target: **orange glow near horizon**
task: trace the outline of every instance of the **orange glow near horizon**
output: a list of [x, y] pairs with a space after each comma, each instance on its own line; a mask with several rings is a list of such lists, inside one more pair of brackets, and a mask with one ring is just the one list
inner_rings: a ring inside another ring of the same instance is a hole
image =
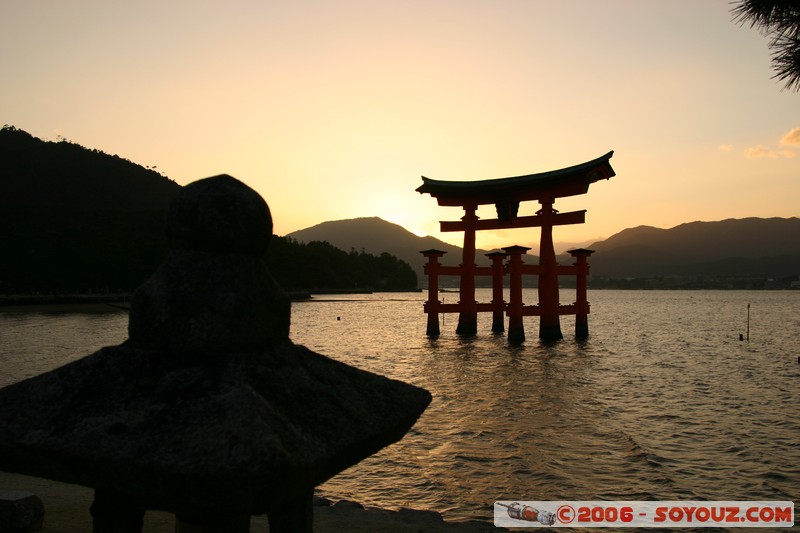
[[[732, 24], [728, 0], [652, 3], [621, 0], [547, 2], [515, 0], [499, 3], [460, 1], [384, 3], [361, 0], [301, 0], [290, 4], [237, 0], [221, 5], [147, 1], [125, 6], [83, 0], [77, 4], [11, 3], [0, 21], [0, 43], [7, 52], [0, 60], [4, 75], [0, 101], [3, 121], [47, 140], [59, 136], [158, 169], [181, 184], [219, 173], [229, 173], [254, 187], [270, 204], [277, 234], [285, 234], [329, 220], [376, 216], [460, 246], [460, 235], [439, 233], [438, 221], [460, 219], [461, 211], [438, 207], [434, 199], [416, 192], [421, 175], [448, 180], [487, 179], [548, 171], [591, 160], [613, 149], [616, 177], [593, 184], [587, 195], [556, 201], [559, 211], [587, 209], [586, 224], [555, 229], [556, 242], [588, 243], [637, 225], [668, 227], [696, 220], [799, 215], [800, 98], [770, 79], [768, 43], [757, 31]], [[478, 232], [479, 248], [537, 243], [538, 231], [524, 233]]]

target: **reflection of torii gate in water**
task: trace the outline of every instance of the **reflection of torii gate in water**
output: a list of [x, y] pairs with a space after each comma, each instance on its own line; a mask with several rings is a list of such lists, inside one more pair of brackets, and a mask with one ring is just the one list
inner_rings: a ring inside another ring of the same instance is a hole
[[[431, 250], [421, 252], [429, 259], [426, 267], [429, 283], [429, 296], [424, 308], [428, 318], [427, 335], [439, 335], [439, 313], [459, 312], [457, 334], [473, 334], [477, 332], [477, 312], [492, 311], [494, 315], [492, 331], [503, 332], [503, 309], [509, 317], [508, 340], [525, 340], [522, 316], [540, 316], [539, 337], [546, 340], [562, 339], [559, 315], [576, 314], [576, 337], [581, 338], [588, 336], [587, 316], [589, 309], [586, 294], [587, 258], [593, 251], [580, 249], [569, 251], [578, 260], [573, 266], [559, 266], [556, 262], [552, 234], [552, 226], [584, 223], [586, 210], [561, 213], [552, 208], [556, 198], [585, 194], [592, 182], [613, 177], [615, 173], [609, 162], [613, 151], [597, 159], [567, 168], [536, 174], [515, 177], [474, 181], [441, 181], [423, 177], [423, 184], [416, 191], [434, 196], [440, 206], [462, 206], [465, 212], [460, 221], [444, 221], [440, 223], [441, 232], [464, 231], [463, 259], [459, 267], [449, 267], [439, 264], [438, 259], [446, 252]], [[493, 230], [541, 226], [539, 265], [525, 265], [520, 257], [530, 248], [518, 246], [504, 248], [506, 253], [491, 254], [493, 265], [489, 267], [477, 267], [475, 263], [475, 234], [477, 230]], [[456, 304], [444, 304], [438, 300], [438, 275], [460, 275], [460, 301]], [[558, 275], [575, 275], [577, 296], [574, 305], [559, 305]], [[522, 298], [522, 274], [538, 275], [538, 305], [523, 305]], [[475, 302], [475, 275], [493, 276], [493, 299], [491, 303]], [[518, 216], [520, 202], [537, 200], [542, 208], [533, 216]], [[476, 214], [478, 205], [495, 204], [498, 219], [479, 219]], [[504, 272], [510, 273], [510, 293], [508, 306], [502, 298]], [[505, 269], [501, 261], [506, 255], [509, 259]]]

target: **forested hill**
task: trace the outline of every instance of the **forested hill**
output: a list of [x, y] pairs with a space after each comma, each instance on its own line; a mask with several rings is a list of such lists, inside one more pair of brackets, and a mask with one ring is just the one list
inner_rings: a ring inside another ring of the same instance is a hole
[[409, 264], [385, 252], [378, 255], [353, 250], [346, 252], [326, 242], [314, 241], [307, 243], [300, 243], [289, 237], [280, 237], [274, 236], [267, 257], [267, 263], [270, 271], [284, 289], [292, 291], [336, 290], [412, 291], [417, 289], [417, 275]]
[[38, 139], [23, 131], [6, 126], [0, 132], [0, 206], [7, 207], [19, 206], [77, 211], [101, 209], [118, 212], [152, 210], [164, 212], [180, 186], [158, 173], [115, 155], [110, 155], [66, 141], [49, 142]]
[[46, 142], [13, 127], [4, 127], [0, 132], [0, 241], [4, 250], [0, 255], [0, 292], [68, 291], [77, 292], [114, 290], [128, 291], [139, 285], [157, 266], [166, 252], [165, 221], [169, 203], [180, 186], [162, 175], [127, 160], [65, 141]]
[[[49, 293], [130, 292], [143, 282], [159, 265], [167, 251], [165, 229], [169, 203], [181, 187], [163, 175], [122, 158], [65, 141], [46, 142], [11, 126], [0, 128], [0, 294]], [[413, 290], [417, 284], [416, 276], [408, 265], [387, 254], [346, 253], [322, 242], [303, 245], [286, 238], [275, 237], [267, 258], [277, 281], [288, 290], [338, 289]]]

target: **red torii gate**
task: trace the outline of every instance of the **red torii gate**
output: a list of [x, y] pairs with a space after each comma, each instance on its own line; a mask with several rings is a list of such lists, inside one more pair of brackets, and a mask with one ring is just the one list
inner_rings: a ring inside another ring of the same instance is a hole
[[[561, 213], [552, 208], [556, 198], [585, 194], [590, 184], [602, 179], [609, 179], [616, 174], [608, 161], [614, 155], [612, 151], [599, 158], [574, 166], [542, 173], [514, 177], [473, 181], [442, 181], [422, 177], [423, 184], [415, 190], [435, 197], [440, 206], [461, 206], [465, 213], [461, 221], [440, 221], [440, 231], [464, 231], [462, 264], [457, 267], [443, 266], [437, 262], [444, 252], [430, 250], [422, 252], [429, 260], [426, 269], [429, 280], [429, 296], [424, 309], [428, 316], [428, 335], [439, 335], [438, 313], [459, 312], [459, 319], [456, 334], [473, 334], [477, 332], [477, 312], [488, 311], [494, 312], [493, 331], [502, 331], [502, 314], [499, 329], [497, 324], [498, 310], [505, 309], [509, 319], [509, 340], [523, 340], [522, 316], [540, 316], [539, 337], [546, 340], [563, 338], [560, 327], [559, 315], [576, 314], [576, 337], [585, 337], [588, 333], [586, 290], [587, 260], [592, 251], [580, 249], [569, 252], [578, 260], [573, 266], [559, 266], [556, 261], [552, 235], [552, 226], [585, 223], [585, 210]], [[522, 228], [541, 227], [539, 265], [525, 265], [520, 257], [528, 248], [514, 246], [504, 249], [506, 253], [492, 257], [493, 267], [478, 267], [475, 263], [475, 232], [481, 230]], [[438, 275], [460, 275], [459, 304], [444, 304], [438, 301]], [[558, 274], [577, 276], [577, 298], [573, 305], [564, 306], [559, 304]], [[522, 274], [538, 275], [538, 305], [525, 306], [521, 299]], [[484, 304], [475, 301], [475, 275], [491, 275], [493, 279], [493, 302]], [[510, 277], [510, 300], [507, 306], [502, 300], [502, 255], [510, 257], [506, 270]], [[542, 207], [532, 216], [518, 216], [520, 202], [537, 200]], [[495, 204], [497, 219], [481, 219], [475, 214], [479, 205]]]

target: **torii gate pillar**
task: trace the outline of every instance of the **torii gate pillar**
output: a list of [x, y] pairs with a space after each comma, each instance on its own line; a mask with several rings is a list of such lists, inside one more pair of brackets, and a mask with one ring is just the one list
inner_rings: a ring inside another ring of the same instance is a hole
[[541, 218], [541, 234], [540, 241], [538, 287], [539, 304], [541, 312], [540, 319], [539, 338], [546, 341], [563, 339], [560, 326], [559, 313], [559, 291], [557, 265], [552, 234], [554, 216], [557, 212], [553, 208], [554, 199], [541, 199], [540, 203], [542, 207], [537, 213]]
[[475, 262], [476, 248], [475, 238], [478, 218], [476, 214], [477, 205], [464, 205], [465, 214], [462, 218], [464, 234], [464, 240], [459, 293], [459, 318], [456, 333], [462, 335], [473, 335], [477, 333], [477, 303], [475, 299], [475, 275], [477, 266]]

